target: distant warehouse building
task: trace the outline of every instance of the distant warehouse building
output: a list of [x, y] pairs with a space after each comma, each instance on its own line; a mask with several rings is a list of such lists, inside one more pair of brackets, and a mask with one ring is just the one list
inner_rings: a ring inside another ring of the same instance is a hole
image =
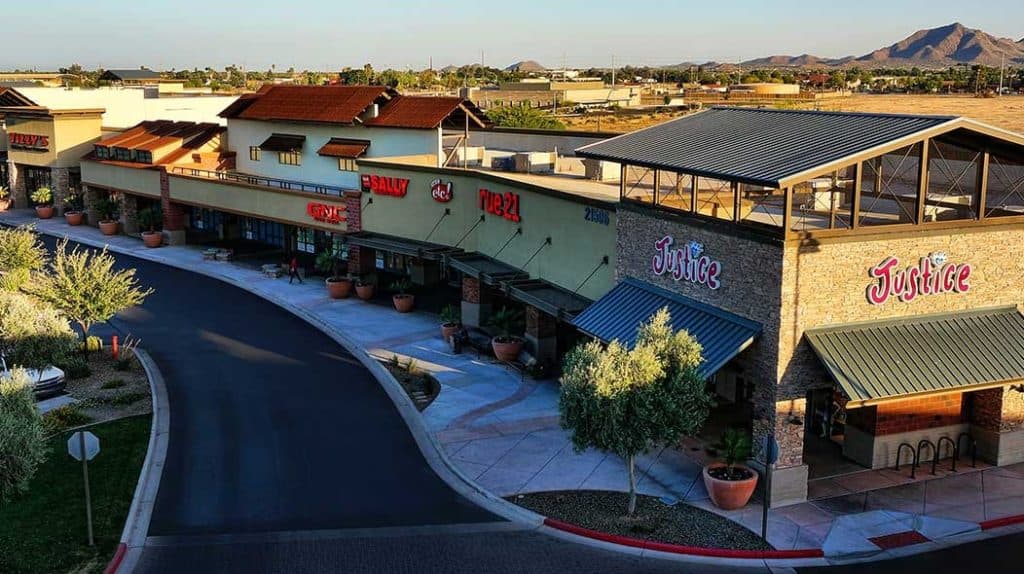
[[514, 82], [503, 82], [496, 88], [464, 88], [463, 97], [472, 101], [481, 108], [498, 107], [512, 105], [526, 105], [532, 107], [550, 107], [568, 102], [587, 107], [608, 107], [613, 106], [628, 107], [639, 106], [641, 102], [641, 86], [609, 86], [599, 79], [584, 79], [576, 81], [554, 81], [544, 78], [531, 79]]

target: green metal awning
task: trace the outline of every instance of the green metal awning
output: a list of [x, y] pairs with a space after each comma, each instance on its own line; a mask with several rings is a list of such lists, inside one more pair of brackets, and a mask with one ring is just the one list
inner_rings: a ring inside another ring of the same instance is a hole
[[437, 261], [443, 259], [445, 255], [461, 251], [460, 249], [414, 240], [368, 232], [356, 232], [346, 234], [344, 240], [347, 244], [371, 248], [377, 250]]
[[472, 252], [468, 253], [454, 253], [447, 256], [446, 261], [449, 266], [469, 276], [477, 278], [489, 285], [498, 285], [501, 281], [528, 279], [529, 274], [518, 268], [479, 253]]
[[940, 314], [820, 328], [806, 331], [805, 337], [823, 365], [850, 400], [847, 408], [865, 406], [891, 399], [1000, 386], [1024, 380], [1024, 315], [1015, 307], [1003, 307], [956, 313]]
[[563, 321], [570, 321], [591, 304], [591, 300], [547, 281], [537, 279], [533, 280], [506, 281], [501, 284], [506, 293], [513, 299], [532, 306]]

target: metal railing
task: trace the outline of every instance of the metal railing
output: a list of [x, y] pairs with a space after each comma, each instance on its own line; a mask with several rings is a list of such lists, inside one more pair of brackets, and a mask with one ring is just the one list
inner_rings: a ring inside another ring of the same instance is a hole
[[353, 190], [335, 186], [316, 184], [305, 182], [266, 177], [230, 171], [217, 171], [184, 167], [171, 168], [171, 173], [181, 175], [256, 186], [321, 194], [326, 195], [340, 195], [344, 192]]

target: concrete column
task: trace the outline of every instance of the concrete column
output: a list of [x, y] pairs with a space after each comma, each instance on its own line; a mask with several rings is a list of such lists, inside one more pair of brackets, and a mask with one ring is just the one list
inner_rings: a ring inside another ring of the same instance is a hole
[[527, 305], [525, 314], [526, 324], [525, 338], [534, 357], [540, 364], [554, 364], [557, 358], [557, 319], [534, 307]]
[[122, 231], [126, 234], [133, 235], [140, 233], [137, 217], [138, 209], [138, 201], [137, 197], [129, 194], [120, 193], [117, 200], [119, 204], [120, 219]]
[[69, 191], [69, 176], [67, 168], [51, 168], [51, 187], [53, 195], [53, 205], [57, 215], [62, 215], [65, 210], [64, 202]]
[[172, 202], [170, 197], [169, 186], [169, 177], [165, 168], [160, 171], [160, 181], [161, 203], [163, 218], [163, 233], [165, 241], [168, 245], [181, 245], [185, 243], [184, 217], [183, 210], [181, 206]]
[[462, 283], [462, 294], [461, 309], [462, 323], [467, 326], [479, 327], [485, 324], [491, 313], [492, 309], [491, 296], [486, 287], [475, 277], [464, 276]]

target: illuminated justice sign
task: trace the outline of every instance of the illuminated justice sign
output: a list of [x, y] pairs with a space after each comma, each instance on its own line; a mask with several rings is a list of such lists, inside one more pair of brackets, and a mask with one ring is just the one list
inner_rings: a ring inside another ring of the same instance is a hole
[[652, 261], [652, 269], [656, 275], [669, 275], [676, 281], [684, 280], [716, 290], [721, 286], [720, 276], [722, 268], [721, 263], [704, 254], [704, 247], [700, 242], [690, 241], [682, 248], [672, 248], [674, 241], [673, 236], [666, 236], [654, 243], [656, 253]]
[[452, 182], [444, 182], [440, 179], [435, 179], [431, 184], [431, 196], [436, 202], [446, 203], [451, 201], [453, 197], [453, 186]]
[[346, 217], [345, 213], [346, 207], [343, 205], [333, 205], [315, 202], [309, 202], [307, 205], [307, 214], [313, 219], [320, 222], [336, 225], [338, 225], [346, 221]]
[[49, 144], [48, 136], [32, 134], [8, 133], [10, 147], [18, 149], [23, 149], [39, 151], [47, 151]]
[[868, 275], [877, 282], [867, 287], [866, 294], [869, 304], [880, 305], [894, 297], [903, 302], [909, 302], [920, 296], [947, 293], [966, 293], [970, 288], [969, 280], [973, 267], [969, 264], [956, 264], [948, 261], [947, 255], [942, 252], [935, 252], [926, 257], [922, 257], [917, 265], [904, 268], [900, 268], [900, 260], [896, 257], [890, 257], [868, 270]]
[[375, 194], [392, 196], [397, 197], [404, 197], [407, 192], [409, 184], [409, 180], [404, 178], [389, 177], [365, 174], [361, 176], [361, 187], [363, 191], [370, 191]]
[[510, 221], [517, 222], [521, 221], [519, 206], [519, 195], [511, 192], [502, 193], [494, 192], [484, 188], [480, 188], [478, 203], [480, 209], [492, 214], [500, 216]]

